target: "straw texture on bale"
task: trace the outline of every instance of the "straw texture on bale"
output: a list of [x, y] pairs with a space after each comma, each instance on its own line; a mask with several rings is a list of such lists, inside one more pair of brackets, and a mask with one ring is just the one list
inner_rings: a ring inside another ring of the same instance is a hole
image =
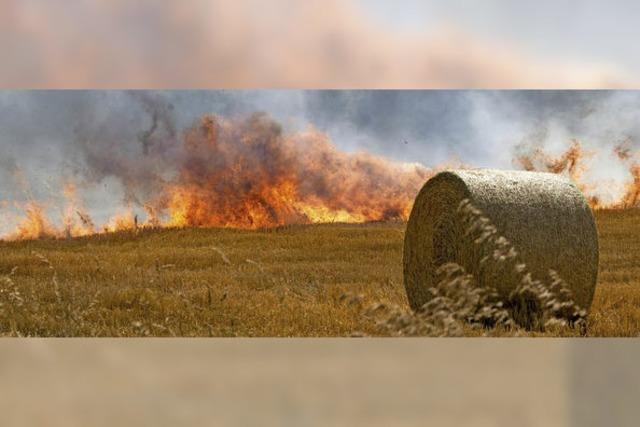
[[437, 174], [426, 183], [418, 194], [408, 221], [404, 244], [404, 282], [411, 307], [416, 311], [429, 300], [429, 290], [437, 284], [436, 270], [442, 265], [451, 262], [459, 264], [476, 277], [478, 285], [495, 287], [503, 296], [512, 291], [513, 282], [494, 277], [483, 281], [481, 260], [484, 256], [466, 233], [458, 208], [463, 200], [467, 199], [487, 217], [497, 229], [515, 248], [534, 279], [547, 281], [550, 269], [557, 272], [573, 293], [574, 301], [584, 309], [588, 309], [592, 301], [597, 278], [599, 253], [597, 232], [592, 212], [580, 190], [570, 180], [555, 174], [534, 172], [486, 170], [450, 170]]

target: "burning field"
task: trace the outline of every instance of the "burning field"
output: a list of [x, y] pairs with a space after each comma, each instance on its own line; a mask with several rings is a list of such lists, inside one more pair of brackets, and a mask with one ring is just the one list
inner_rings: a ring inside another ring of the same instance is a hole
[[[428, 179], [446, 168], [469, 169], [484, 166], [481, 151], [467, 145], [468, 157], [442, 151], [437, 162], [412, 161], [409, 152], [420, 154], [427, 144], [414, 148], [415, 139], [400, 137], [392, 124], [404, 117], [384, 121], [384, 114], [358, 114], [347, 119], [386, 138], [392, 134], [396, 145], [379, 151], [344, 146], [345, 134], [355, 138], [353, 130], [326, 125], [336, 119], [336, 112], [323, 111], [317, 122], [288, 123], [273, 102], [274, 115], [252, 107], [243, 112], [185, 112], [158, 94], [135, 92], [120, 95], [138, 111], [114, 108], [110, 97], [99, 95], [92, 102], [105, 108], [90, 107], [68, 95], [60, 95], [72, 106], [58, 114], [57, 102], [41, 111], [48, 127], [20, 119], [20, 113], [0, 118], [2, 142], [8, 142], [6, 155], [0, 162], [3, 196], [0, 205], [0, 334], [13, 335], [73, 336], [202, 335], [278, 336], [395, 335], [399, 330], [383, 329], [367, 309], [372, 306], [392, 308], [395, 324], [405, 334], [410, 313], [402, 276], [402, 245], [407, 221], [418, 191]], [[505, 168], [556, 173], [574, 181], [594, 210], [600, 238], [600, 273], [591, 310], [581, 328], [482, 331], [457, 328], [466, 335], [547, 335], [637, 336], [640, 332], [640, 259], [640, 228], [640, 151], [633, 137], [612, 138], [605, 144], [594, 144], [592, 140], [569, 137], [554, 130], [524, 132], [506, 149], [488, 151], [484, 157], [508, 159]]]
[[[282, 126], [267, 114], [257, 113], [241, 118], [228, 118], [212, 114], [201, 117], [179, 134], [169, 119], [156, 110], [152, 110], [152, 125], [138, 135], [140, 157], [129, 158], [127, 152], [108, 151], [108, 157], [94, 144], [79, 143], [86, 149], [86, 170], [60, 179], [61, 194], [54, 194], [56, 201], [35, 199], [18, 166], [12, 171], [23, 192], [22, 201], [3, 200], [4, 240], [18, 240], [48, 238], [66, 238], [144, 228], [219, 227], [254, 229], [297, 224], [332, 223], [358, 223], [407, 220], [416, 193], [427, 179], [455, 162], [450, 162], [430, 168], [414, 163], [396, 162], [364, 152], [349, 153], [336, 148], [327, 135], [313, 128], [293, 133], [284, 132]], [[516, 167], [524, 170], [552, 172], [570, 177], [585, 194], [593, 208], [629, 208], [640, 206], [640, 150], [633, 150], [629, 140], [618, 144], [608, 153], [585, 150], [579, 141], [573, 139], [561, 153], [553, 155], [535, 146], [519, 146], [513, 161]], [[94, 220], [79, 191], [97, 185], [108, 177], [116, 177], [123, 187], [123, 197], [116, 213], [101, 224]], [[626, 176], [622, 182], [615, 183], [587, 178], [591, 169], [599, 169], [598, 156], [613, 155]]]
[[[61, 209], [61, 223], [56, 225], [47, 215], [46, 202], [31, 200], [19, 206], [24, 215], [4, 238], [13, 240], [53, 237], [71, 237], [141, 228], [180, 227], [226, 227], [252, 229], [285, 225], [336, 222], [358, 223], [376, 221], [405, 220], [409, 214], [413, 198], [419, 188], [431, 174], [430, 170], [418, 164], [395, 163], [366, 153], [344, 153], [333, 146], [326, 135], [314, 129], [293, 134], [284, 134], [281, 126], [267, 115], [258, 113], [242, 119], [229, 119], [214, 115], [207, 115], [199, 119], [181, 135], [177, 152], [170, 161], [162, 150], [167, 142], [156, 139], [157, 118], [154, 114], [153, 125], [140, 139], [146, 162], [141, 165], [132, 165], [125, 159], [118, 159], [109, 173], [119, 173], [125, 186], [125, 195], [123, 211], [102, 224], [96, 224], [78, 196], [77, 187], [86, 183], [63, 182], [64, 205]], [[103, 163], [104, 159], [89, 158], [95, 162]], [[141, 208], [144, 214], [134, 213]]]

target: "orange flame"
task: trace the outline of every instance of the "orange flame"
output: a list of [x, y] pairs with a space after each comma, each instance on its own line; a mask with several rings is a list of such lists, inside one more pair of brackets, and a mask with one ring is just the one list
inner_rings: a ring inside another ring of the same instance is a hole
[[169, 212], [168, 226], [205, 226], [250, 228], [269, 227], [294, 223], [339, 222], [358, 222], [407, 218], [415, 195], [429, 174], [426, 168], [416, 165], [397, 164], [365, 153], [347, 154], [336, 149], [325, 135], [315, 130], [289, 135], [283, 134], [279, 126], [265, 114], [255, 114], [247, 120], [228, 120], [212, 115], [204, 117], [185, 133], [184, 153], [177, 178], [167, 187], [162, 199], [158, 201], [160, 209]]
[[534, 148], [530, 153], [518, 156], [515, 160], [523, 169], [533, 171], [542, 171], [566, 175], [571, 178], [585, 195], [592, 208], [627, 208], [640, 206], [640, 163], [636, 159], [639, 153], [633, 151], [630, 145], [631, 141], [627, 139], [613, 148], [614, 153], [627, 169], [631, 177], [630, 181], [626, 183], [624, 193], [621, 198], [605, 204], [594, 192], [598, 190], [598, 184], [588, 183], [583, 179], [584, 173], [588, 170], [587, 161], [594, 157], [594, 152], [584, 150], [580, 142], [574, 139], [566, 150], [558, 156], [553, 157], [539, 148]]
[[252, 229], [298, 223], [302, 224], [326, 222], [358, 222], [407, 219], [416, 193], [433, 172], [420, 165], [396, 163], [365, 153], [345, 153], [333, 146], [326, 135], [314, 129], [290, 134], [284, 133], [279, 124], [262, 112], [244, 119], [227, 119], [214, 115], [204, 116], [183, 134], [183, 151], [175, 161], [176, 171], [174, 179], [159, 184], [161, 191], [143, 203], [146, 219], [139, 223], [138, 216], [130, 205], [116, 214], [100, 228], [96, 227], [78, 197], [75, 183], [68, 182], [62, 187], [66, 202], [62, 215], [62, 228], [57, 228], [47, 219], [45, 210], [41, 205], [32, 203], [25, 207], [26, 217], [10, 239], [81, 236], [149, 227], [232, 227]]
[[632, 177], [632, 180], [626, 184], [625, 193], [620, 203], [621, 206], [626, 207], [636, 207], [640, 206], [640, 152], [633, 152], [630, 146], [631, 141], [628, 139], [623, 142], [614, 148], [614, 152], [618, 157], [622, 161], [629, 165], [629, 170]]
[[67, 202], [66, 206], [63, 213], [63, 228], [65, 237], [85, 236], [95, 233], [95, 227], [92, 219], [84, 207], [80, 203], [77, 197], [77, 192], [76, 185], [71, 182], [66, 182], [63, 186], [63, 194]]
[[40, 204], [35, 202], [28, 202], [24, 207], [25, 216], [18, 224], [14, 232], [7, 236], [7, 240], [25, 240], [56, 236], [57, 232], [54, 226], [49, 221], [46, 216], [44, 207]]
[[[303, 132], [285, 133], [279, 125], [267, 115], [260, 113], [245, 118], [231, 119], [209, 114], [196, 121], [182, 136], [182, 149], [172, 160], [172, 178], [158, 178], [153, 193], [144, 200], [129, 198], [125, 207], [100, 227], [96, 225], [78, 195], [76, 183], [67, 180], [63, 186], [64, 206], [61, 212], [61, 226], [48, 219], [46, 205], [32, 200], [20, 206], [25, 214], [6, 239], [62, 238], [145, 228], [170, 227], [233, 227], [251, 229], [284, 225], [329, 222], [359, 222], [407, 219], [415, 196], [425, 181], [437, 171], [446, 167], [469, 167], [456, 160], [436, 169], [428, 169], [420, 165], [393, 162], [363, 152], [349, 153], [338, 150], [326, 135], [312, 128]], [[611, 203], [603, 203], [597, 195], [599, 188], [585, 177], [595, 153], [583, 149], [579, 141], [573, 139], [566, 150], [558, 155], [551, 155], [538, 148], [516, 158], [516, 163], [524, 169], [564, 174], [576, 182], [594, 208], [640, 206], [640, 152], [633, 150], [629, 140], [613, 148], [616, 158], [630, 173], [622, 197]], [[139, 221], [136, 207], [144, 209], [146, 216]]]

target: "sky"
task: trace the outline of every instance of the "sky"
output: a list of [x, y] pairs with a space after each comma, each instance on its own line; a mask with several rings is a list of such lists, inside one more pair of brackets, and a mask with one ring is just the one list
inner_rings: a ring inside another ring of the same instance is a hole
[[454, 26], [492, 42], [504, 41], [536, 56], [558, 59], [567, 58], [575, 62], [604, 62], [617, 65], [634, 73], [640, 72], [640, 62], [635, 45], [632, 41], [640, 37], [640, 28], [636, 25], [640, 10], [640, 5], [636, 1], [618, 0], [604, 2], [599, 0], [542, 0], [533, 2], [504, 0], [467, 1], [463, 0], [440, 1], [434, 0], [403, 0], [396, 2], [381, 0], [360, 0], [359, 5], [390, 31], [418, 31], [422, 29], [448, 25]]
[[113, 0], [108, 2], [81, 0], [72, 4], [37, 0], [4, 0], [0, 15], [0, 50], [4, 54], [0, 82], [3, 88], [261, 88], [630, 88], [637, 87], [640, 62], [634, 41], [639, 38], [640, 4], [633, 0], [543, 0], [532, 2], [506, 0], [463, 1], [409, 0], [271, 0], [187, 0], [171, 2]]

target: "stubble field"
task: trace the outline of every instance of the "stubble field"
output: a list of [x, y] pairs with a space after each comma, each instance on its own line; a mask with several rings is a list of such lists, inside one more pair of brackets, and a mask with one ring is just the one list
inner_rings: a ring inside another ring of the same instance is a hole
[[[402, 282], [402, 250], [404, 223], [383, 223], [356, 225], [334, 224], [286, 227], [268, 230], [196, 229], [143, 230], [64, 240], [43, 240], [0, 243], [0, 334], [18, 336], [338, 336], [383, 334], [372, 319], [362, 315], [363, 308], [377, 302], [385, 302], [407, 309], [408, 305]], [[587, 336], [638, 336], [640, 332], [640, 210], [599, 210], [596, 215], [600, 238], [600, 270], [598, 283], [586, 330]], [[579, 331], [564, 329], [558, 331], [530, 335], [580, 335]], [[482, 335], [482, 331], [470, 330], [469, 335]]]

